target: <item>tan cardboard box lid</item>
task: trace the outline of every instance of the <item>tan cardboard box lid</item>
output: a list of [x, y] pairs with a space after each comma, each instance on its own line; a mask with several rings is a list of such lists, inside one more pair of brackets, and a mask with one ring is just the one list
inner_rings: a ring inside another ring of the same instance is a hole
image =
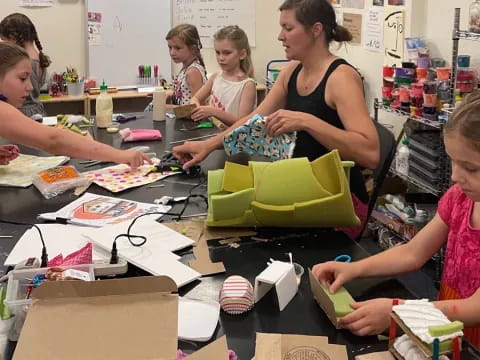
[[78, 360], [82, 359], [97, 360], [113, 359], [118, 360], [166, 359], [171, 360], [176, 359], [177, 341], [178, 301], [177, 288], [173, 280], [164, 276], [158, 276], [84, 282], [80, 281], [46, 282], [32, 293], [34, 300], [28, 311], [25, 323], [20, 336], [13, 359], [18, 360], [34, 359], [39, 360]]
[[347, 360], [348, 356], [344, 345], [328, 344], [328, 337], [284, 334], [276, 334], [256, 333], [256, 344], [254, 360], [271, 360], [294, 359], [317, 359], [322, 360], [326, 359], [343, 360]]

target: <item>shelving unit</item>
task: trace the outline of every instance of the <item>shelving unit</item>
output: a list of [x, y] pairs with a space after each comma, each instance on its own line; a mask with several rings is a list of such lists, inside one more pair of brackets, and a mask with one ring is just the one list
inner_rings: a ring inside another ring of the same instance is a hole
[[453, 44], [452, 49], [452, 61], [451, 82], [450, 95], [453, 100], [454, 96], [454, 91], [456, 88], [456, 84], [458, 65], [457, 60], [458, 62], [459, 40], [480, 41], [480, 34], [467, 31], [460, 30], [460, 8], [455, 8], [454, 19], [454, 26], [452, 34], [452, 40]]

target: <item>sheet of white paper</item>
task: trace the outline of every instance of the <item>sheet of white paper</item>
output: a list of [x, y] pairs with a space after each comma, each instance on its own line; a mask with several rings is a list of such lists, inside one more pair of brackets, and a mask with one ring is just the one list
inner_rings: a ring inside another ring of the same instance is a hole
[[365, 16], [366, 22], [365, 20], [364, 41], [364, 46], [367, 50], [375, 52], [383, 52], [384, 45], [383, 44], [383, 29], [384, 15], [383, 8], [369, 8]]
[[[51, 259], [62, 253], [64, 257], [75, 251], [79, 250], [90, 241], [82, 235], [82, 231], [86, 228], [79, 226], [55, 224], [38, 224], [43, 236], [49, 259]], [[38, 231], [32, 227], [26, 231], [16, 244], [3, 265], [8, 266], [12, 266], [29, 257], [35, 257], [40, 258], [42, 249], [42, 246]], [[98, 249], [94, 245], [93, 260], [101, 260], [108, 259], [108, 253]]]
[[[146, 236], [147, 242], [140, 247], [132, 246], [126, 237], [122, 237], [117, 240], [117, 248], [119, 257], [154, 275], [165, 275], [171, 277], [176, 283], [178, 287], [182, 286], [200, 277], [201, 274], [180, 262], [178, 256], [170, 251], [181, 249], [194, 243], [192, 240], [156, 222], [151, 217], [145, 217], [138, 220], [132, 228], [131, 234], [141, 235]], [[111, 251], [113, 240], [118, 234], [126, 232], [129, 222], [123, 224], [111, 225], [98, 229], [90, 229], [84, 228], [83, 234], [101, 248], [107, 251]], [[132, 239], [133, 242], [138, 241], [138, 239]]]
[[42, 124], [48, 126], [53, 126], [57, 125], [58, 121], [56, 116], [46, 116], [42, 118]]

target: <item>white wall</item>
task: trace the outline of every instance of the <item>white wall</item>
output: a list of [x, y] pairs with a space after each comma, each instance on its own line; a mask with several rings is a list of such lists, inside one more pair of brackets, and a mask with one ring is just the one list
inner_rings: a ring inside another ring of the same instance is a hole
[[[50, 8], [43, 8], [39, 9], [18, 7], [18, 0], [1, 0], [0, 18], [14, 12], [22, 12], [28, 15], [35, 23], [46, 53], [51, 56], [53, 62], [51, 71], [63, 71], [66, 65], [77, 67], [80, 72], [84, 74], [86, 68], [85, 13], [85, 0], [54, 0], [54, 6]], [[432, 51], [432, 55], [443, 57], [450, 63], [452, 46], [451, 37], [454, 7], [462, 7], [462, 28], [466, 29], [468, 8], [472, 0], [406, 0], [406, 36], [413, 35], [424, 35]], [[276, 40], [279, 29], [279, 14], [278, 10], [281, 0], [256, 0], [256, 47], [252, 49], [253, 59], [256, 79], [262, 83], [265, 76], [265, 66], [270, 59], [284, 59], [284, 53], [280, 43]], [[374, 97], [379, 96], [382, 83], [381, 76], [381, 68], [383, 64], [383, 54], [370, 52], [359, 46], [348, 45], [339, 49], [333, 48], [337, 54], [346, 58], [350, 63], [358, 68], [365, 77], [368, 104], [370, 108]], [[213, 50], [206, 48], [203, 52], [208, 72], [214, 72], [218, 69]], [[460, 53], [467, 53], [474, 54], [479, 53], [480, 44], [466, 41], [460, 41]], [[480, 64], [480, 57], [472, 59], [474, 64]], [[365, 9], [369, 7], [371, 0], [365, 0]], [[156, 46], [166, 46], [165, 42], [160, 41]]]
[[18, 0], [1, 0], [0, 13], [1, 19], [14, 12], [18, 12], [26, 14], [32, 21], [35, 25], [45, 53], [50, 56], [53, 62], [49, 70], [57, 72], [64, 72], [67, 65], [77, 68], [80, 73], [85, 73], [86, 64], [85, 11], [84, 0], [54, 0], [54, 6], [47, 8], [22, 8], [18, 6]]

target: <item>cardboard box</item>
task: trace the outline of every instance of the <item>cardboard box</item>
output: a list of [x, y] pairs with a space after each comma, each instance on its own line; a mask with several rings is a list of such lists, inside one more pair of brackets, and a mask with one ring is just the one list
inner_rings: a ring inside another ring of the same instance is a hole
[[34, 359], [39, 360], [78, 360], [82, 359], [97, 360], [114, 359], [119, 360], [166, 359], [171, 360], [176, 359], [177, 345], [178, 298], [176, 285], [172, 279], [164, 276], [144, 277], [86, 282], [78, 281], [46, 282], [32, 293], [33, 302], [29, 309], [25, 323], [19, 339], [13, 359], [18, 360]]
[[347, 360], [348, 357], [345, 345], [328, 344], [328, 337], [298, 335], [276, 334], [257, 333], [255, 353], [254, 360], [271, 360], [294, 359], [324, 359]]

